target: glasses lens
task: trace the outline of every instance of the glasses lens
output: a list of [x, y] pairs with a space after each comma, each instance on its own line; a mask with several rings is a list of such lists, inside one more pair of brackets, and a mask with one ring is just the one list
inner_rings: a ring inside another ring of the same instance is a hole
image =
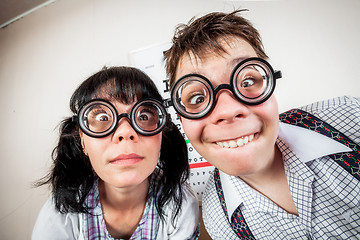
[[239, 98], [251, 104], [256, 104], [261, 102], [267, 99], [271, 94], [274, 88], [274, 84], [273, 75], [271, 69], [265, 64], [261, 62], [251, 61], [243, 64], [238, 67], [234, 73], [232, 81], [234, 85], [235, 91]]
[[178, 84], [174, 88], [174, 92], [175, 96], [173, 96], [175, 107], [182, 116], [187, 117], [194, 118], [198, 118], [204, 115], [210, 106], [211, 108], [212, 94], [211, 85], [205, 80], [198, 76], [189, 76], [179, 80]]
[[113, 113], [109, 107], [101, 103], [95, 103], [91, 105], [84, 111], [84, 123], [85, 127], [91, 131], [91, 132], [98, 133], [106, 132], [112, 125], [114, 121], [114, 117]]
[[134, 106], [134, 110], [132, 114], [132, 117], [136, 124], [137, 129], [141, 134], [146, 135], [154, 135], [161, 131], [164, 126], [166, 122], [166, 112], [163, 106], [153, 100], [145, 100], [141, 102], [136, 106]]
[[116, 111], [114, 107], [110, 103], [103, 100], [94, 100], [89, 102], [80, 108], [78, 115], [79, 119], [79, 125], [82, 131], [86, 134], [93, 137], [103, 137], [109, 134], [113, 129], [116, 124], [115, 117], [116, 119]]

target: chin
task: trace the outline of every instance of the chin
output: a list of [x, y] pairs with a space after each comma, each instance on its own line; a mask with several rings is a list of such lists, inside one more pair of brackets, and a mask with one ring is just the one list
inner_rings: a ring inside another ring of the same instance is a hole
[[[243, 158], [239, 157], [235, 159], [233, 158], [227, 158], [227, 162], [215, 163], [214, 164], [209, 161], [210, 163], [223, 172], [229, 175], [234, 176], [242, 176], [251, 174], [255, 172], [256, 172], [256, 166], [253, 165], [255, 164], [251, 164], [252, 162], [251, 160], [241, 161], [238, 160], [241, 159], [250, 159], [248, 158]], [[223, 160], [226, 156], [222, 156]]]
[[119, 188], [124, 188], [136, 186], [142, 183], [146, 179], [148, 179], [141, 176], [139, 176], [131, 174], [125, 174], [127, 173], [123, 174], [122, 175], [122, 176], [117, 178], [115, 183], [114, 185]]

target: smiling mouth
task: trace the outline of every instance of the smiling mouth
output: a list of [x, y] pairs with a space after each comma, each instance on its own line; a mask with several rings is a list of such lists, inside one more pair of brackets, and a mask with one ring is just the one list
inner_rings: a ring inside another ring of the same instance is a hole
[[223, 148], [235, 148], [243, 146], [247, 144], [253, 140], [254, 138], [254, 134], [251, 134], [247, 136], [244, 136], [240, 138], [234, 140], [226, 141], [222, 141], [216, 142], [216, 144]]

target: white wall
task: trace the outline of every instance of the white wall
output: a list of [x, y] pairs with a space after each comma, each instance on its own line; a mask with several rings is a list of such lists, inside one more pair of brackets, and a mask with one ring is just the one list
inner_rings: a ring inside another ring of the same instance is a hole
[[40, 208], [49, 195], [49, 191], [45, 187], [35, 189], [31, 187], [32, 182], [41, 177], [46, 173], [51, 163], [50, 154], [56, 143], [58, 133], [56, 127], [62, 118], [69, 115], [68, 104], [71, 94], [82, 81], [105, 65], [129, 65], [129, 52], [152, 45], [169, 41], [177, 24], [186, 22], [193, 16], [200, 16], [211, 11], [229, 11], [239, 8], [247, 8], [251, 10], [244, 15], [256, 25], [263, 37], [264, 45], [274, 67], [283, 71], [283, 78], [278, 81], [276, 93], [281, 111], [318, 100], [335, 96], [347, 94], [359, 96], [360, 42], [360, 0], [332, 0], [242, 1], [199, 0], [59, 0], [0, 30], [0, 108], [2, 112], [0, 122], [0, 239], [29, 239], [35, 219]]

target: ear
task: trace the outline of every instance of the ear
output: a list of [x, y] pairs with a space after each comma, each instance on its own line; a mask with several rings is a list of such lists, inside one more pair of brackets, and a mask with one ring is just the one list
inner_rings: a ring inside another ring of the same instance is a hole
[[86, 154], [85, 145], [84, 140], [83, 133], [80, 129], [79, 132], [79, 134], [82, 148], [84, 153]]

